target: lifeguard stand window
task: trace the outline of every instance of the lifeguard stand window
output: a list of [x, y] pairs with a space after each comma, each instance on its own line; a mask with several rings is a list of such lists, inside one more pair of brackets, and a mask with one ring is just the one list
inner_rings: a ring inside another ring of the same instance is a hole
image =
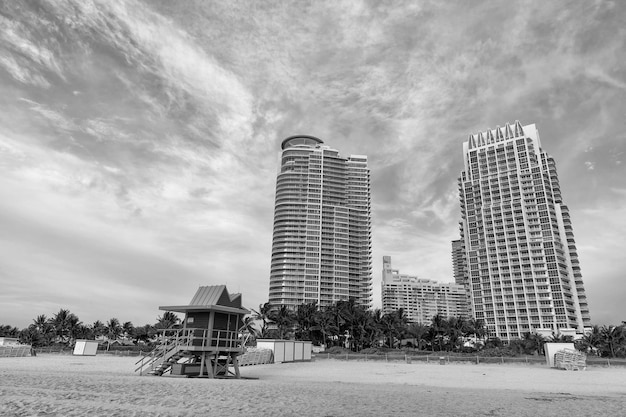
[[188, 312], [187, 315], [187, 319], [186, 323], [188, 324], [187, 328], [208, 329], [210, 313], [208, 312]]
[[215, 314], [214, 329], [219, 330], [227, 330], [234, 331], [238, 330], [242, 326], [238, 326], [238, 320], [239, 316], [234, 314], [229, 314], [216, 312]]

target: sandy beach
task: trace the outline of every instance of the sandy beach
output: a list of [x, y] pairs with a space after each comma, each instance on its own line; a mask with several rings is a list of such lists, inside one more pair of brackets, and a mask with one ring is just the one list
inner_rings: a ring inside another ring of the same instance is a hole
[[40, 355], [36, 357], [0, 358], [0, 416], [205, 416], [386, 416], [390, 415], [469, 416], [558, 416], [624, 415], [626, 408], [626, 368], [589, 367], [586, 371], [561, 371], [537, 365], [518, 365], [395, 363], [319, 360], [312, 362], [250, 366], [241, 368], [242, 379], [217, 380], [167, 377], [139, 376], [133, 373], [136, 357]]

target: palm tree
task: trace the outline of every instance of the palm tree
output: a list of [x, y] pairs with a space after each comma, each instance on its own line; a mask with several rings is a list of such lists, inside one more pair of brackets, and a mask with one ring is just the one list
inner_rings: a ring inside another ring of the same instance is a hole
[[66, 342], [66, 336], [69, 332], [69, 322], [71, 314], [69, 310], [65, 309], [60, 309], [51, 319], [50, 321], [54, 328], [56, 337], [58, 341], [62, 342]]
[[548, 342], [553, 343], [569, 343], [573, 342], [573, 337], [569, 335], [557, 334], [553, 332], [549, 339], [548, 338]]
[[96, 339], [101, 336], [104, 336], [106, 333], [106, 325], [99, 320], [96, 320], [91, 326], [94, 337], [94, 339]]
[[43, 335], [37, 328], [33, 323], [26, 328], [21, 330], [19, 335], [19, 339], [21, 343], [32, 345], [33, 347], [37, 347], [46, 346], [49, 344], [47, 339]]
[[109, 350], [111, 342], [111, 338], [114, 341], [118, 339], [121, 334], [122, 334], [123, 330], [118, 319], [116, 318], [110, 318], [106, 325], [107, 333], [107, 350]]
[[383, 320], [383, 315], [381, 309], [376, 309], [372, 311], [368, 310], [367, 312], [367, 321], [364, 323], [365, 325], [364, 329], [362, 330], [364, 334], [364, 339], [368, 347], [380, 347], [380, 341], [385, 339], [384, 327]]
[[579, 348], [583, 351], [587, 353], [593, 353], [597, 354], [602, 346], [602, 339], [601, 329], [597, 324], [591, 327], [591, 331], [587, 333], [576, 343]]
[[478, 343], [478, 341], [482, 342], [487, 334], [487, 331], [485, 327], [485, 322], [481, 319], [469, 318], [471, 319], [466, 320], [467, 329], [466, 331], [468, 335], [474, 335]]
[[54, 338], [54, 333], [55, 333], [51, 320], [46, 317], [47, 316], [42, 314], [37, 316], [29, 327], [29, 331], [27, 332], [28, 338], [32, 340], [35, 339], [38, 346], [48, 346]]
[[124, 337], [126, 338], [130, 338], [132, 339], [134, 337], [135, 329], [132, 323], [133, 322], [128, 321], [123, 323], [122, 328], [122, 332]]
[[153, 326], [149, 324], [145, 324], [144, 326], [139, 327], [135, 327], [134, 332], [136, 342], [137, 341], [141, 341], [145, 343], [147, 343], [154, 335], [156, 331], [154, 327], [155, 326]]
[[622, 346], [626, 340], [626, 328], [622, 325], [618, 326], [611, 325], [601, 327], [602, 344], [605, 350], [612, 357], [616, 357], [616, 353], [623, 348]]
[[431, 323], [431, 327], [433, 334], [438, 342], [439, 346], [439, 350], [442, 351], [443, 349], [443, 342], [444, 336], [447, 331], [447, 321], [440, 313], [432, 317]]
[[0, 336], [8, 337], [12, 337], [14, 338], [18, 336], [20, 330], [16, 327], [15, 327], [8, 325], [0, 325]]
[[287, 335], [293, 325], [294, 321], [294, 314], [287, 306], [283, 305], [280, 308], [280, 309], [272, 311], [270, 314], [269, 319], [276, 324], [278, 332], [279, 339], [284, 339]]
[[162, 316], [157, 317], [157, 322], [155, 325], [156, 328], [161, 329], [170, 329], [179, 324], [180, 318], [174, 313], [170, 311], [166, 311]]
[[244, 336], [243, 346], [245, 347], [249, 339], [254, 339], [258, 336], [258, 331], [255, 326], [255, 321], [254, 317], [246, 316], [243, 320], [243, 324], [239, 330]]
[[317, 309], [317, 303], [313, 302], [299, 305], [296, 310], [294, 318], [297, 326], [296, 339], [299, 340], [311, 340], [311, 330], [316, 325], [315, 321]]
[[540, 334], [537, 333], [525, 332], [520, 342], [523, 348], [523, 353], [528, 354], [535, 354], [535, 352], [539, 355], [543, 355], [543, 348], [545, 341], [544, 337]]
[[339, 325], [339, 330], [348, 341], [347, 345], [352, 349], [356, 349], [355, 342], [355, 332], [357, 328], [358, 316], [364, 313], [364, 308], [358, 305], [355, 299], [351, 297], [347, 300], [341, 300], [336, 303], [337, 324]]
[[448, 344], [454, 351], [458, 348], [463, 336], [466, 334], [467, 327], [468, 327], [465, 321], [462, 317], [449, 317], [447, 321], [446, 332], [449, 338]]
[[383, 314], [381, 322], [387, 340], [388, 348], [393, 348], [395, 339], [401, 340], [403, 334], [406, 330], [407, 319], [403, 309], [401, 308], [392, 313]]
[[82, 323], [76, 315], [70, 313], [67, 319], [67, 325], [69, 340], [70, 345], [74, 343], [73, 341], [79, 337], [81, 330]]
[[329, 337], [330, 336], [337, 336], [339, 333], [339, 328], [337, 324], [335, 310], [333, 306], [328, 306], [330, 307], [322, 308], [316, 311], [315, 318], [315, 329], [321, 333], [322, 339], [322, 344], [326, 347]]
[[73, 330], [73, 336], [74, 340], [79, 339], [93, 339], [93, 332], [90, 326], [83, 325], [81, 321]]
[[414, 340], [414, 346], [416, 346], [418, 350], [422, 350], [423, 343], [428, 332], [428, 326], [421, 323], [411, 323], [408, 327], [407, 332]]
[[253, 316], [255, 320], [259, 320], [262, 322], [260, 334], [261, 337], [266, 337], [268, 329], [268, 324], [270, 320], [269, 318], [272, 308], [271, 304], [268, 301], [264, 304], [259, 305], [258, 311], [253, 309], [252, 308]]
[[49, 321], [46, 315], [43, 314], [39, 315], [34, 319], [33, 318], [33, 323], [39, 331], [43, 333], [45, 330], [49, 325]]

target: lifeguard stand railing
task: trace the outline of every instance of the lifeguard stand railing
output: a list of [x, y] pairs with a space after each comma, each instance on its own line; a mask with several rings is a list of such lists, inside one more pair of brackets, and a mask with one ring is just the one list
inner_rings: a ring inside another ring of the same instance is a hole
[[[145, 355], [135, 363], [136, 367], [135, 372], [139, 372], [140, 374], [153, 372], [157, 368], [161, 367], [174, 358], [177, 362], [184, 352], [190, 360], [194, 361], [194, 352], [212, 352], [217, 354], [221, 352], [243, 352], [243, 336], [236, 331], [224, 330], [215, 330], [186, 328], [184, 329], [166, 329], [161, 332], [159, 336], [159, 344], [150, 352]], [[162, 374], [167, 369], [161, 369]]]

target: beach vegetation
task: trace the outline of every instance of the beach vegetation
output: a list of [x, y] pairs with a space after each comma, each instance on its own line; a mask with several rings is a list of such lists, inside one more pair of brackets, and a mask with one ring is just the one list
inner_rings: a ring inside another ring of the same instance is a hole
[[174, 313], [170, 311], [165, 311], [162, 316], [157, 316], [157, 322], [154, 326], [158, 329], [170, 329], [180, 324], [180, 318]]
[[[572, 342], [571, 338], [556, 335], [546, 338], [537, 333], [527, 332], [519, 339], [506, 342], [494, 337], [488, 337], [484, 322], [474, 318], [435, 316], [427, 323], [409, 323], [403, 310], [384, 314], [380, 309], [367, 309], [352, 300], [340, 300], [332, 305], [320, 307], [315, 303], [304, 304], [294, 309], [265, 303], [246, 318], [240, 332], [245, 338], [247, 346], [254, 346], [256, 338], [275, 338], [313, 341], [314, 345], [323, 347], [326, 353], [360, 352], [374, 355], [388, 352], [423, 353], [445, 352], [449, 354], [470, 355], [480, 352], [481, 356], [499, 356], [544, 355], [543, 345], [547, 342]], [[159, 334], [165, 330], [180, 326], [180, 319], [175, 313], [167, 311], [153, 323], [135, 327], [131, 321], [122, 322], [114, 317], [105, 322], [97, 320], [91, 324], [83, 324], [78, 317], [67, 309], [62, 308], [49, 317], [44, 314], [37, 315], [28, 327], [21, 329], [5, 324], [0, 325], [0, 336], [19, 338], [20, 342], [38, 348], [55, 346], [60, 348], [73, 346], [76, 339], [100, 340], [105, 349], [114, 349], [116, 343], [125, 348], [134, 346], [141, 350], [155, 345]], [[593, 326], [582, 338], [573, 341], [577, 349], [590, 355], [606, 358], [626, 358], [626, 322], [618, 325]]]
[[253, 313], [253, 318], [261, 322], [260, 337], [263, 338], [268, 338], [268, 333], [270, 321], [270, 314], [272, 306], [269, 302], [260, 305], [258, 310], [251, 309]]

